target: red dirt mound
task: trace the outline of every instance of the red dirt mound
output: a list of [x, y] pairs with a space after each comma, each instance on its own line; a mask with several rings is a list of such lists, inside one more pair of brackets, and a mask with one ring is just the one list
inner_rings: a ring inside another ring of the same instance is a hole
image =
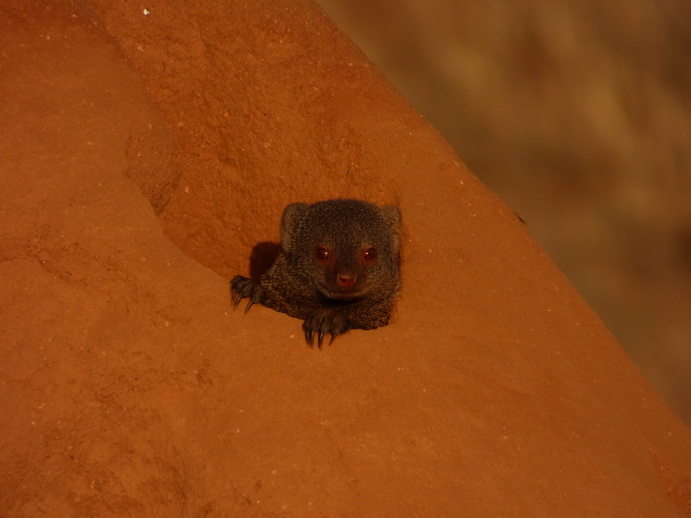
[[[613, 516], [691, 516], [691, 435], [659, 399], [605, 329], [503, 203], [472, 176], [437, 135], [309, 0], [285, 3], [197, 2], [194, 7], [175, 0], [147, 5], [94, 1], [70, 6], [8, 2], [0, 10], [0, 136], [4, 198], [0, 205], [2, 321], [0, 507], [7, 516]], [[377, 331], [353, 331], [322, 351], [305, 347], [298, 321], [258, 306], [246, 315], [229, 309], [228, 277], [246, 272], [253, 245], [277, 239], [279, 215], [285, 203], [349, 195], [399, 204], [405, 219], [403, 287], [394, 323]]]

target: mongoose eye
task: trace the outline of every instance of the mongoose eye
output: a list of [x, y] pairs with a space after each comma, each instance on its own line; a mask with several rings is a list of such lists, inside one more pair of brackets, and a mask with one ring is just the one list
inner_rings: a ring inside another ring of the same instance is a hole
[[332, 255], [330, 250], [328, 248], [322, 247], [317, 247], [315, 254], [316, 258], [321, 262], [328, 262], [331, 258]]
[[373, 262], [376, 258], [377, 257], [377, 253], [375, 248], [366, 248], [368, 249], [364, 249], [362, 253], [362, 257], [364, 261], [369, 263]]

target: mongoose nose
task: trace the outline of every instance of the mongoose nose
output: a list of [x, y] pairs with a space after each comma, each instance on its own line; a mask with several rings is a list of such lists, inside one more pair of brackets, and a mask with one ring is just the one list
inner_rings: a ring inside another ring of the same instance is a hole
[[352, 287], [356, 283], [357, 279], [357, 274], [337, 274], [337, 282], [340, 286], [345, 287]]

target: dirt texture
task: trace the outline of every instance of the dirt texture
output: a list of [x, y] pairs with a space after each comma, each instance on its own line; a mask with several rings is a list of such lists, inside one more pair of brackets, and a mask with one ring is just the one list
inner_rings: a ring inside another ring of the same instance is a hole
[[531, 234], [563, 272], [682, 421], [691, 428], [691, 211], [691, 32], [691, 3], [687, 0], [630, 0], [626, 2], [515, 0], [478, 1], [474, 0], [319, 0], [333, 21], [343, 29], [461, 156], [472, 171], [528, 222]]
[[[449, 147], [311, 1], [271, 2], [154, 1], [148, 4], [94, 2], [5, 2], [0, 9], [0, 168], [4, 195], [0, 207], [0, 344], [3, 361], [0, 367], [0, 508], [5, 516], [593, 516], [608, 517], [691, 516], [691, 434], [669, 410], [512, 212], [462, 165]], [[403, 288], [392, 325], [373, 331], [353, 331], [322, 351], [305, 346], [298, 321], [260, 306], [245, 314], [230, 309], [228, 278], [249, 271], [250, 254], [257, 243], [277, 241], [279, 214], [288, 202], [351, 196], [399, 204], [405, 221]]]

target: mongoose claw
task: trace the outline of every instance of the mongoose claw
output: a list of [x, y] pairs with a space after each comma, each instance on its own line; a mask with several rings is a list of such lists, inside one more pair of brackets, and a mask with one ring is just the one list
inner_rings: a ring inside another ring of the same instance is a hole
[[230, 281], [231, 297], [233, 308], [236, 309], [243, 298], [250, 297], [248, 303], [245, 309], [246, 313], [256, 302], [261, 302], [262, 290], [258, 283], [249, 278], [241, 276], [236, 276]]
[[303, 324], [303, 328], [305, 333], [305, 339], [307, 343], [310, 347], [313, 347], [313, 343], [314, 331], [313, 329], [308, 329], [305, 324]]
[[337, 336], [349, 330], [351, 327], [347, 319], [343, 314], [333, 310], [328, 309], [318, 311], [310, 315], [304, 322], [303, 327], [307, 344], [313, 348], [315, 335], [316, 334], [318, 347], [321, 349], [323, 345], [324, 339], [327, 334], [331, 335], [329, 345], [331, 345]]

